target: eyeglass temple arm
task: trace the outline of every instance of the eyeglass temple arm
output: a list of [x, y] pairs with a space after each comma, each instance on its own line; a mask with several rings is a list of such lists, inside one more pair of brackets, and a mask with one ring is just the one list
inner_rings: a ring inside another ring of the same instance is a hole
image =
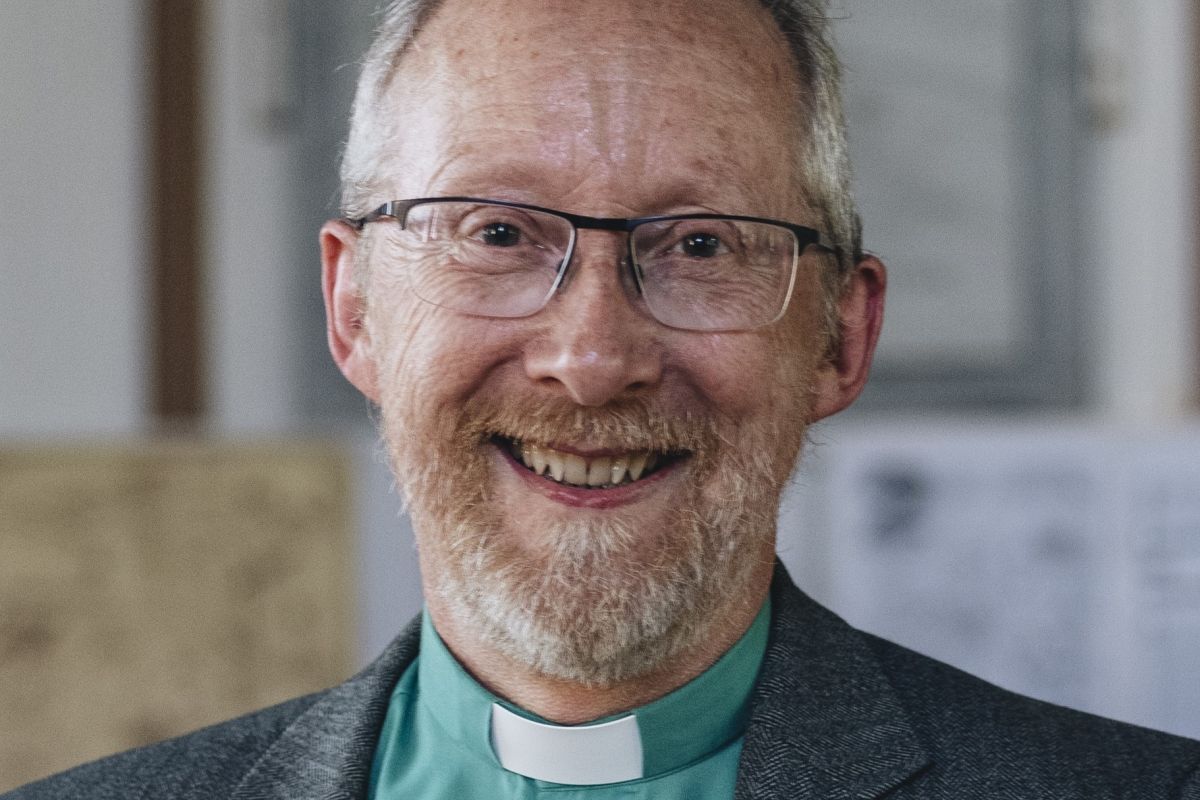
[[[818, 232], [818, 238], [810, 246], [815, 247], [824, 252], [835, 256], [840, 262], [844, 259], [847, 253], [846, 249], [836, 244], [823, 232]], [[859, 249], [855, 249], [850, 260], [850, 264], [857, 264], [871, 254], [865, 250]]]
[[385, 217], [393, 217], [400, 219], [414, 203], [410, 202], [389, 201], [361, 217], [356, 218], [350, 217], [343, 217], [344, 221], [351, 225], [354, 229], [360, 231], [368, 224]]

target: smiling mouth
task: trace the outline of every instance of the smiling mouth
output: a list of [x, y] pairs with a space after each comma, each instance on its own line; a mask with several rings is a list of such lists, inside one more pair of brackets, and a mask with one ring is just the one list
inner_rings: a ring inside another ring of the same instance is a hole
[[580, 488], [603, 489], [631, 484], [646, 479], [665, 467], [686, 457], [687, 453], [643, 450], [620, 452], [611, 455], [595, 456], [583, 456], [515, 439], [497, 436], [493, 438], [494, 443], [510, 454], [516, 462], [535, 474], [559, 483]]

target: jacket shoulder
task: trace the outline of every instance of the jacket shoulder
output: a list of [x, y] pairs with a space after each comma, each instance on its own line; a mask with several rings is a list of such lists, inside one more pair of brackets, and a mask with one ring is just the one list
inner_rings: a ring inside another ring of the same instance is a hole
[[242, 778], [287, 728], [325, 693], [318, 693], [296, 699], [175, 738], [94, 761], [25, 786], [0, 796], [0, 800], [67, 800], [74, 798], [93, 800], [131, 800], [135, 798], [176, 798], [180, 800], [227, 798]]
[[871, 635], [863, 634], [896, 692], [914, 729], [929, 748], [935, 767], [928, 778], [954, 784], [956, 772], [973, 783], [995, 781], [996, 791], [1012, 790], [1016, 780], [1023, 789], [1021, 796], [1051, 797], [1068, 786], [1090, 797], [1200, 797], [1200, 742], [1066, 708], [1010, 692], [946, 664]]

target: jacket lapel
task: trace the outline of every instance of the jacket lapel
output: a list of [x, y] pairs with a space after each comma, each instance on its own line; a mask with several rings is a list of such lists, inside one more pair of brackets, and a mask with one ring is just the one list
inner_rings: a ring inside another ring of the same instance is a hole
[[800, 592], [778, 562], [772, 586], [773, 612], [770, 639], [753, 700], [751, 716], [743, 747], [735, 796], [738, 800], [765, 798], [874, 798], [898, 785], [928, 763], [928, 756], [908, 723], [903, 710], [875, 658], [859, 632]]
[[288, 727], [243, 779], [230, 800], [304, 800], [319, 798], [327, 800], [358, 800], [365, 797], [375, 748], [394, 686], [419, 651], [419, 618], [410, 623], [401, 634], [374, 663], [348, 681], [326, 692]]

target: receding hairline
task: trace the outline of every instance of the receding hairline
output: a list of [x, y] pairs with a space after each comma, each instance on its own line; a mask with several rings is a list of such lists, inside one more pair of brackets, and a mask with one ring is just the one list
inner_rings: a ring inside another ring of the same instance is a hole
[[[451, 0], [403, 0], [393, 5], [415, 9], [413, 23], [403, 41], [391, 43], [395, 46], [389, 54], [385, 74], [378, 79], [373, 96], [375, 108], [372, 116], [377, 124], [382, 119], [395, 121], [406, 113], [405, 109], [396, 107], [394, 97], [397, 81], [420, 81], [435, 74], [420, 68], [436, 66], [436, 62], [423, 62], [413, 60], [436, 53], [444, 56], [444, 48], [422, 48], [423, 35], [446, 9], [456, 4]], [[774, 40], [777, 52], [783, 56], [781, 65], [790, 68], [786, 76], [786, 100], [783, 104], [791, 117], [789, 125], [795, 132], [798, 141], [811, 137], [804, 118], [812, 97], [808, 87], [811, 72], [800, 60], [778, 17], [774, 14], [769, 0], [707, 0], [713, 5], [739, 5], [753, 12], [764, 29]], [[800, 160], [792, 156], [794, 179], [803, 196], [807, 198], [807, 177]], [[573, 17], [578, 17], [579, 0], [560, 0], [557, 5], [571, 12]], [[675, 0], [676, 4], [690, 10], [692, 6], [691, 0]], [[376, 147], [383, 148], [383, 141], [392, 140], [390, 136], [381, 136], [376, 139]], [[351, 209], [344, 191], [343, 202], [345, 210], [366, 211], [360, 208]], [[470, 52], [470, 45], [466, 44], [457, 51], [459, 55]], [[742, 20], [749, 16], [738, 14], [734, 18]], [[799, 146], [789, 154], [795, 156]], [[552, 0], [547, 5], [556, 6]], [[360, 85], [359, 95], [364, 87]]]
[[[743, 199], [719, 210], [762, 215], [768, 212], [754, 200], [762, 194], [738, 159], [728, 157], [755, 137], [740, 119], [749, 116], [751, 127], [778, 144], [759, 158], [775, 176], [790, 175], [786, 192], [787, 204], [777, 215], [800, 219], [806, 209], [797, 140], [806, 135], [804, 115], [794, 98], [802, 91], [796, 60], [780, 28], [758, 0], [707, 0], [709, 8], [750, 5], [756, 15], [742, 14], [736, 35], [693, 34], [678, 24], [660, 24], [661, 35], [648, 35], [626, 47], [630, 31], [659, 18], [657, 11], [645, 11], [629, 25], [589, 41], [568, 58], [563, 58], [563, 43], [573, 41], [591, 24], [587, 18], [573, 24], [553, 17], [521, 30], [522, 41], [512, 46], [505, 40], [478, 49], [464, 45], [480, 33], [463, 14], [468, 4], [440, 1], [393, 65], [376, 109], [378, 120], [395, 124], [388, 140], [377, 142], [379, 191], [415, 196], [427, 194], [425, 181], [410, 181], [403, 191], [387, 184], [391, 176], [423, 173], [427, 158], [457, 158], [431, 175], [458, 195], [488, 196], [498, 187], [511, 188], [519, 201], [545, 203], [543, 195], [520, 196], [525, 188], [546, 187], [544, 164], [514, 152], [509, 160], [497, 143], [511, 140], [475, 130], [475, 120], [488, 114], [488, 96], [478, 90], [495, 80], [499, 113], [507, 106], [589, 97], [604, 98], [609, 79], [618, 87], [612, 101], [644, 103], [631, 125], [614, 128], [632, 145], [649, 152], [670, 150], [681, 129], [669, 132], [676, 115], [657, 117], [654, 110], [680, 91], [712, 106], [709, 153], [697, 152], [695, 171], [681, 162], [674, 178], [640, 196], [620, 197], [639, 213], [669, 213], [673, 208], [722, 198], [721, 187], [737, 187]], [[607, 110], [601, 108], [600, 113], [567, 126], [578, 131], [606, 128]], [[530, 129], [529, 139], [540, 140], [539, 125], [555, 126], [557, 112], [550, 112]], [[444, 126], [446, 131], [413, 139], [409, 127]], [[465, 115], [472, 133], [464, 139], [456, 136], [458, 115]], [[485, 155], [472, 171], [466, 157], [477, 148]], [[464, 107], [455, 97], [462, 93], [474, 98]], [[527, 50], [533, 53], [528, 61], [518, 59]], [[594, 213], [582, 208], [567, 208], [578, 213]], [[709, 57], [695, 59], [697, 49]]]

